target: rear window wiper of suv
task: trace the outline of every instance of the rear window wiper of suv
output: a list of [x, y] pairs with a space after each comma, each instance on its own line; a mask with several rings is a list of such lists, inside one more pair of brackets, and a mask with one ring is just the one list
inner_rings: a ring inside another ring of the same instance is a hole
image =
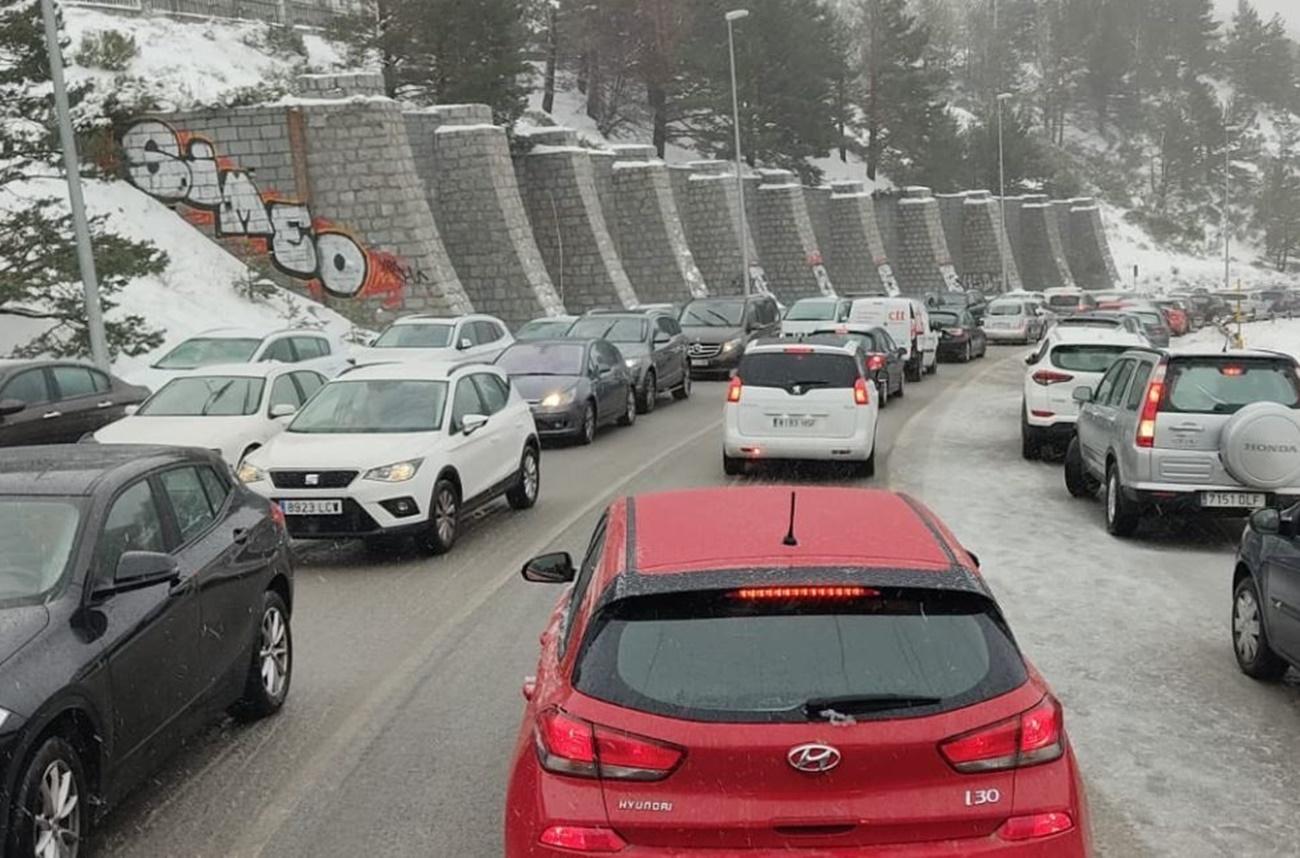
[[836, 720], [836, 716], [863, 714], [936, 705], [943, 702], [943, 698], [928, 696], [886, 694], [852, 695], [811, 698], [800, 707], [809, 719]]

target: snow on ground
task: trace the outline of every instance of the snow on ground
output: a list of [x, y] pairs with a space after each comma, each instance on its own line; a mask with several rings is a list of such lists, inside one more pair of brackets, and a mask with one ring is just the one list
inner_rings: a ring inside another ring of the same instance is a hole
[[[217, 326], [236, 326], [268, 331], [300, 324], [318, 326], [343, 337], [354, 327], [344, 317], [311, 300], [283, 290], [268, 301], [254, 301], [239, 294], [234, 284], [249, 275], [250, 269], [165, 206], [124, 182], [91, 181], [83, 184], [90, 216], [107, 215], [109, 229], [127, 238], [151, 241], [170, 256], [167, 270], [159, 276], [138, 279], [116, 296], [119, 305], [111, 315], [139, 314], [167, 336], [164, 346], [152, 356], [161, 354], [189, 336]], [[55, 197], [66, 203], [66, 185], [62, 179], [43, 179], [12, 186], [0, 193], [0, 208], [13, 209], [29, 205], [34, 198]], [[32, 323], [0, 316], [0, 355], [5, 354], [41, 330]], [[152, 355], [119, 358], [114, 368], [126, 377], [148, 365]]]
[[[1269, 321], [1244, 322], [1241, 327], [1243, 342], [1246, 347], [1281, 351], [1292, 355], [1300, 360], [1300, 319], [1278, 319]], [[1178, 341], [1177, 348], [1221, 348], [1224, 344], [1224, 338], [1220, 332], [1212, 327], [1207, 327]], [[1229, 325], [1230, 330], [1235, 331], [1235, 325]]]

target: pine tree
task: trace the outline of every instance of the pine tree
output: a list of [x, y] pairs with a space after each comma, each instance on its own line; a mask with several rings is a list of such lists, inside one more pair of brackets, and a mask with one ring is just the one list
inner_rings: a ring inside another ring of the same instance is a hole
[[1240, 0], [1225, 50], [1225, 64], [1230, 77], [1240, 96], [1275, 107], [1285, 107], [1294, 103], [1295, 97], [1296, 66], [1291, 43], [1286, 34], [1284, 22], [1276, 15], [1266, 24], [1248, 0]]
[[[34, 319], [45, 325], [41, 333], [15, 350], [16, 355], [88, 356], [89, 340], [70, 215], [56, 199], [47, 197], [29, 200], [22, 208], [0, 208], [0, 316]], [[36, 0], [20, 0], [0, 5], [0, 194], [10, 200], [30, 195], [21, 186], [33, 175], [47, 176], [56, 171], [59, 155], [40, 7]], [[93, 219], [91, 229], [104, 311], [111, 316], [105, 325], [110, 352], [137, 355], [161, 345], [162, 336], [137, 315], [114, 316], [115, 297], [132, 279], [162, 272], [168, 260], [150, 244], [132, 241], [105, 231], [103, 219]], [[85, 93], [74, 89], [69, 95], [75, 107]]]

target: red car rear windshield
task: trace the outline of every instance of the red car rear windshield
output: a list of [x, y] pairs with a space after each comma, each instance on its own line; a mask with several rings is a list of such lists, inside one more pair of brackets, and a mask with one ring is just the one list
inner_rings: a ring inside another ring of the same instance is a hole
[[587, 636], [574, 677], [574, 686], [586, 695], [628, 708], [688, 720], [757, 723], [824, 720], [827, 708], [860, 719], [932, 714], [969, 705], [1004, 694], [1027, 681], [1024, 663], [1008, 631], [988, 601], [975, 595], [915, 590], [895, 590], [858, 598], [827, 601], [744, 599], [734, 591], [636, 598], [615, 603], [600, 616]]

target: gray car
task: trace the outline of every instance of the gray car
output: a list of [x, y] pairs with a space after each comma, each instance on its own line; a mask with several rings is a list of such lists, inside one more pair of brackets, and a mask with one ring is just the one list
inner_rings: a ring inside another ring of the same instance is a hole
[[531, 341], [564, 337], [579, 317], [571, 315], [559, 315], [543, 317], [529, 321], [516, 330], [515, 335], [516, 341]]
[[498, 357], [496, 364], [509, 375], [512, 384], [530, 405], [539, 437], [571, 439], [581, 444], [591, 444], [600, 426], [613, 423], [630, 427], [635, 421], [637, 413], [633, 379], [619, 350], [605, 340], [565, 338], [514, 343]]
[[1176, 352], [1158, 349], [1131, 349], [1117, 358], [1095, 389], [1084, 386], [1073, 390], [1081, 411], [1065, 460], [1065, 486], [1074, 497], [1090, 496], [1102, 487], [1108, 531], [1120, 537], [1133, 534], [1143, 517], [1177, 512], [1237, 516], [1265, 507], [1289, 506], [1300, 500], [1300, 366], [1290, 355], [1260, 350]]
[[759, 337], [780, 336], [782, 311], [774, 297], [766, 294], [752, 294], [748, 296], [723, 296], [694, 300], [684, 308], [679, 320], [689, 343], [690, 373], [697, 378], [726, 378], [737, 367], [748, 344]]
[[1232, 585], [1233, 603], [1232, 620], [1234, 649], [1239, 666], [1244, 673], [1259, 680], [1280, 680], [1290, 665], [1300, 669], [1300, 505], [1283, 511], [1264, 509], [1254, 513], [1243, 533], [1237, 554]]
[[576, 338], [600, 338], [613, 343], [622, 354], [626, 367], [632, 375], [636, 389], [637, 409], [641, 414], [653, 411], [662, 392], [670, 390], [676, 400], [685, 400], [691, 395], [691, 380], [687, 362], [687, 341], [677, 321], [662, 311], [631, 310], [623, 312], [602, 311], [590, 313], [577, 321], [565, 336]]

